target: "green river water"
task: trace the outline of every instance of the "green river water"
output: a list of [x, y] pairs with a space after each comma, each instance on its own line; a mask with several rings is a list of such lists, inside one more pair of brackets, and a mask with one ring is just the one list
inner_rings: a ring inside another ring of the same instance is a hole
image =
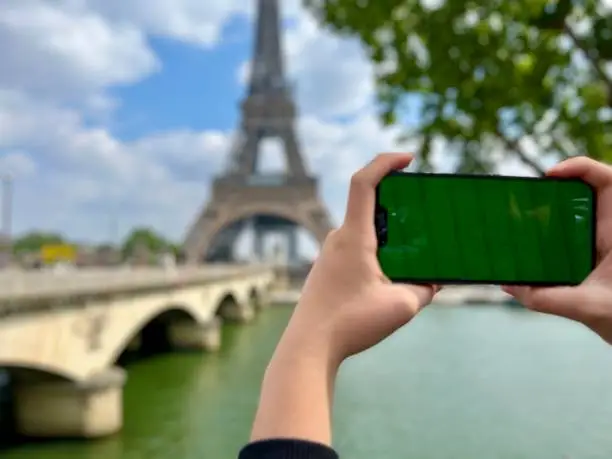
[[[382, 344], [345, 364], [339, 377], [334, 418], [335, 446], [344, 458], [361, 459], [381, 458], [424, 459], [608, 459], [612, 457], [612, 349], [584, 328], [571, 322], [514, 309], [495, 307], [429, 308], [409, 325]], [[222, 352], [214, 355], [166, 354], [128, 365], [129, 378], [125, 393], [125, 425], [122, 433], [112, 438], [91, 442], [60, 442], [28, 444], [0, 453], [3, 459], [232, 459], [247, 439], [258, 396], [260, 381], [268, 360], [291, 312], [282, 308], [264, 311], [252, 325], [226, 328]]]

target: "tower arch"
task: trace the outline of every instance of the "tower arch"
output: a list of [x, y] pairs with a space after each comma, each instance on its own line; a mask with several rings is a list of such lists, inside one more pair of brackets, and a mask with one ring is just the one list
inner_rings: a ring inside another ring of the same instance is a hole
[[[223, 227], [225, 240], [216, 245], [226, 249], [242, 228], [238, 224], [228, 229], [230, 222], [244, 221], [246, 216], [273, 215], [287, 219], [306, 229], [321, 243], [332, 228], [331, 218], [318, 193], [318, 181], [308, 173], [296, 133], [296, 105], [285, 74], [284, 65], [279, 0], [258, 0], [253, 65], [247, 95], [241, 105], [241, 122], [225, 173], [214, 181], [210, 199], [203, 207], [188, 230], [184, 243], [185, 260], [189, 265], [201, 262], [201, 253], [208, 250], [214, 239]], [[260, 145], [268, 138], [276, 138], [282, 143], [287, 168], [284, 174], [258, 174], [256, 168]]]

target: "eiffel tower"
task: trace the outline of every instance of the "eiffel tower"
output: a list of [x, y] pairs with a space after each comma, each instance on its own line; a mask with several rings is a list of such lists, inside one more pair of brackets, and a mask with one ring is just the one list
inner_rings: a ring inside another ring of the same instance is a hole
[[[241, 106], [242, 119], [231, 153], [231, 161], [224, 174], [214, 179], [210, 199], [204, 206], [189, 230], [184, 243], [184, 254], [188, 264], [219, 261], [230, 262], [235, 260], [234, 249], [237, 238], [244, 229], [251, 226], [254, 236], [254, 255], [261, 260], [264, 256], [263, 240], [266, 233], [275, 232], [284, 234], [288, 239], [288, 249], [287, 258], [290, 263], [298, 261], [297, 229], [302, 226], [321, 244], [332, 227], [330, 216], [319, 197], [317, 179], [307, 172], [296, 136], [295, 125], [297, 112], [291, 89], [285, 75], [281, 38], [281, 27], [278, 0], [258, 0], [254, 55], [248, 93]], [[284, 146], [287, 169], [283, 174], [262, 174], [257, 171], [260, 146], [263, 139], [278, 138]]]

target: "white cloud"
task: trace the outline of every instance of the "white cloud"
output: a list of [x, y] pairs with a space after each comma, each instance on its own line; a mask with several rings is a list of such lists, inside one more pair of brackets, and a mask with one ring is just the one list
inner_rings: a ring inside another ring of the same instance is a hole
[[17, 150], [9, 150], [0, 157], [0, 177], [13, 179], [17, 178], [19, 179], [32, 176], [37, 171], [37, 164], [27, 153]]
[[76, 102], [112, 85], [133, 83], [159, 68], [159, 64], [147, 45], [142, 31], [130, 24], [113, 24], [93, 12], [79, 8], [60, 8], [52, 3], [34, 0], [11, 0], [0, 3], [0, 48], [2, 52], [2, 71], [0, 75], [0, 88], [23, 91], [35, 96]]
[[154, 225], [163, 231], [178, 237], [206, 194], [207, 183], [221, 165], [221, 152], [225, 152], [230, 144], [225, 133], [180, 131], [161, 133], [131, 142], [121, 142], [102, 127], [88, 127], [78, 112], [40, 103], [24, 97], [6, 96], [0, 99], [0, 125], [7, 130], [0, 133], [0, 173], [9, 173], [14, 176], [16, 188], [15, 225], [23, 229], [40, 226], [66, 230], [81, 238], [107, 236], [101, 232], [100, 223], [111, 213], [126, 224], [125, 229], [134, 224]]
[[230, 16], [237, 14], [252, 14], [252, 1], [236, 0], [210, 1], [192, 0], [92, 0], [86, 3], [112, 21], [124, 22], [135, 25], [149, 34], [169, 37], [195, 44], [208, 47], [216, 45], [222, 37], [223, 28]]
[[382, 130], [378, 121], [372, 114], [364, 114], [347, 123], [327, 123], [315, 117], [305, 117], [301, 123], [302, 138], [306, 140], [303, 146], [313, 170], [317, 175], [323, 175], [331, 181], [342, 180], [347, 180], [354, 171], [361, 167], [379, 153], [399, 150], [395, 141], [398, 134], [398, 128]]
[[298, 100], [305, 113], [312, 113], [324, 116], [347, 115], [366, 108], [372, 101], [374, 90], [372, 69], [360, 47], [356, 42], [335, 37], [330, 33], [319, 28], [312, 17], [303, 13], [298, 16], [297, 25], [287, 33], [287, 53], [290, 76], [297, 84]]
[[248, 82], [250, 78], [252, 70], [252, 63], [250, 60], [244, 62], [239, 66], [237, 74], [237, 81], [242, 85], [246, 85]]

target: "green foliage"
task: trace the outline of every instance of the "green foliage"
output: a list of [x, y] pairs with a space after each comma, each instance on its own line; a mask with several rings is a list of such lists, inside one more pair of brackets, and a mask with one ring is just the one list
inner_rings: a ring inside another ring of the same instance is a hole
[[[135, 228], [128, 236], [121, 246], [121, 250], [123, 258], [129, 258], [139, 246], [144, 247], [152, 254], [160, 254], [164, 252], [168, 252], [178, 255], [181, 249], [180, 245], [175, 244], [167, 240], [151, 229], [147, 228]], [[13, 252], [18, 255], [30, 253], [39, 253], [42, 247], [46, 245], [66, 244], [70, 242], [60, 234], [43, 232], [31, 232], [18, 237], [13, 242]], [[100, 250], [113, 250], [113, 246], [109, 244], [102, 244], [97, 247]]]
[[123, 258], [126, 259], [135, 254], [139, 247], [144, 247], [152, 254], [160, 254], [164, 252], [168, 252], [175, 253], [178, 249], [169, 241], [149, 228], [135, 228], [128, 236], [124, 242], [121, 249]]
[[15, 239], [12, 246], [14, 254], [18, 255], [34, 253], [39, 253], [44, 245], [49, 245], [62, 244], [66, 242], [62, 236], [55, 233], [35, 232], [31, 232]]
[[359, 38], [375, 66], [381, 119], [388, 125], [402, 119], [406, 94], [416, 94], [422, 97], [418, 127], [406, 134], [421, 140], [421, 169], [431, 170], [429, 154], [432, 138], [442, 138], [449, 142], [451, 151], [457, 154], [456, 170], [475, 173], [491, 171], [500, 159], [514, 157], [538, 172], [543, 171], [542, 160], [546, 158], [560, 159], [577, 154], [586, 154], [597, 159], [612, 160], [612, 78], [604, 70], [606, 65], [612, 67], [612, 12], [603, 10], [598, 0], [497, 0], [443, 1], [435, 8], [423, 6], [434, 2], [415, 0], [305, 0], [306, 5], [323, 23], [339, 33]]
[[169, 252], [174, 255], [174, 256], [177, 260], [181, 258], [182, 256], [182, 245], [178, 244], [170, 244], [168, 248]]

